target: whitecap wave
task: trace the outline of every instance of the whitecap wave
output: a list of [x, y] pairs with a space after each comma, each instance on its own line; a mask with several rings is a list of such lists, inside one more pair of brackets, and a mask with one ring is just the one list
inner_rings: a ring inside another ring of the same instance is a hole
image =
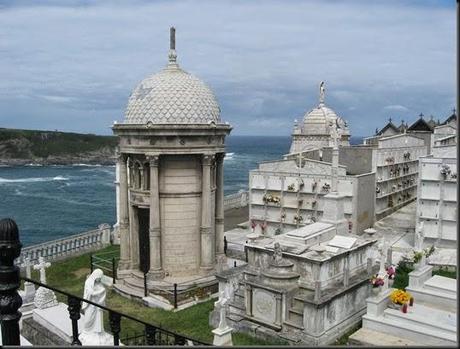
[[5, 183], [29, 183], [38, 182], [59, 181], [65, 181], [70, 179], [62, 176], [57, 176], [55, 177], [34, 177], [30, 178], [10, 179], [0, 177], [0, 184]]
[[225, 160], [229, 160], [233, 159], [234, 155], [234, 153], [232, 152], [228, 153], [226, 153], [224, 158], [224, 162]]
[[100, 164], [88, 164], [82, 163], [78, 163], [76, 164], [72, 164], [72, 166], [77, 167], [102, 167], [102, 165]]
[[29, 163], [30, 164], [25, 164], [25, 166], [32, 167], [42, 167], [43, 165], [44, 164]]

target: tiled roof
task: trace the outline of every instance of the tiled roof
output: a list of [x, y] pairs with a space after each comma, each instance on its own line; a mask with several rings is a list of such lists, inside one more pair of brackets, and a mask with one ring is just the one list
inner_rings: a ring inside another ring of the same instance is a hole
[[136, 124], [144, 124], [150, 122], [157, 124], [206, 124], [210, 122], [220, 123], [220, 108], [213, 93], [207, 85], [199, 79], [179, 68], [176, 63], [167, 65], [168, 66], [158, 73], [152, 75], [143, 80], [133, 91], [129, 99], [125, 115], [125, 123]]

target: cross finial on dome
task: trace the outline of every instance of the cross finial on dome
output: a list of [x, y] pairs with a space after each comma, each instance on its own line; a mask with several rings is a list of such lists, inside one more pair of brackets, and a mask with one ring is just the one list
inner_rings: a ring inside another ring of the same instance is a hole
[[325, 93], [325, 89], [324, 85], [325, 85], [324, 81], [321, 81], [319, 89], [320, 90], [319, 95], [319, 100], [320, 104], [324, 104]]
[[175, 46], [175, 27], [170, 27], [170, 41], [169, 60], [169, 65], [176, 65], [177, 53], [176, 55]]

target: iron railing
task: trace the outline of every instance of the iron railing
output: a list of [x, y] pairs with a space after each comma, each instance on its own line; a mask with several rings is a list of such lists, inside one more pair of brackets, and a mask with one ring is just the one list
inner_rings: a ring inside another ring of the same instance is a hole
[[[209, 346], [210, 344], [179, 334], [161, 327], [144, 321], [127, 314], [116, 311], [107, 307], [56, 288], [26, 277], [21, 277], [23, 281], [31, 282], [37, 286], [46, 288], [67, 297], [69, 317], [72, 322], [72, 345], [81, 345], [78, 334], [79, 333], [78, 322], [81, 316], [80, 312], [82, 303], [84, 302], [97, 307], [107, 312], [109, 317], [109, 322], [110, 332], [113, 336], [113, 346], [119, 346], [120, 342], [124, 345], [184, 345], [188, 343], [193, 343], [193, 345], [200, 345]], [[121, 320], [124, 319], [137, 323], [139, 326], [144, 328], [144, 332], [138, 332], [133, 335], [120, 336], [121, 330]]]

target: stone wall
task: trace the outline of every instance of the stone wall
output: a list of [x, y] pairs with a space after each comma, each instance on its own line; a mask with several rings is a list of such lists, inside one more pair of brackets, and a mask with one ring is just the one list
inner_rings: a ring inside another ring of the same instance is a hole
[[163, 268], [167, 271], [173, 272], [177, 275], [187, 275], [191, 272], [195, 272], [199, 268], [200, 244], [201, 206], [201, 166], [199, 156], [167, 156], [161, 157], [160, 172], [160, 204], [162, 256]]
[[[31, 343], [35, 346], [60, 346], [58, 347], [70, 346], [70, 344], [46, 328], [34, 321], [32, 317], [23, 320], [22, 323], [21, 335], [25, 338]], [[65, 321], [71, 321], [70, 318]]]
[[[347, 174], [353, 175], [357, 175], [372, 172], [372, 157], [373, 147], [361, 146], [347, 146], [345, 147], [339, 147], [339, 164], [346, 167]], [[323, 148], [323, 161], [330, 162], [332, 161], [332, 148]]]
[[319, 307], [315, 304], [305, 304], [304, 311], [304, 324], [305, 332], [308, 333], [312, 344], [319, 345], [323, 345], [330, 344], [339, 337], [349, 328], [361, 321], [361, 316], [366, 312], [366, 302], [369, 292], [368, 280], [365, 280], [346, 291], [330, 301], [325, 302]]

